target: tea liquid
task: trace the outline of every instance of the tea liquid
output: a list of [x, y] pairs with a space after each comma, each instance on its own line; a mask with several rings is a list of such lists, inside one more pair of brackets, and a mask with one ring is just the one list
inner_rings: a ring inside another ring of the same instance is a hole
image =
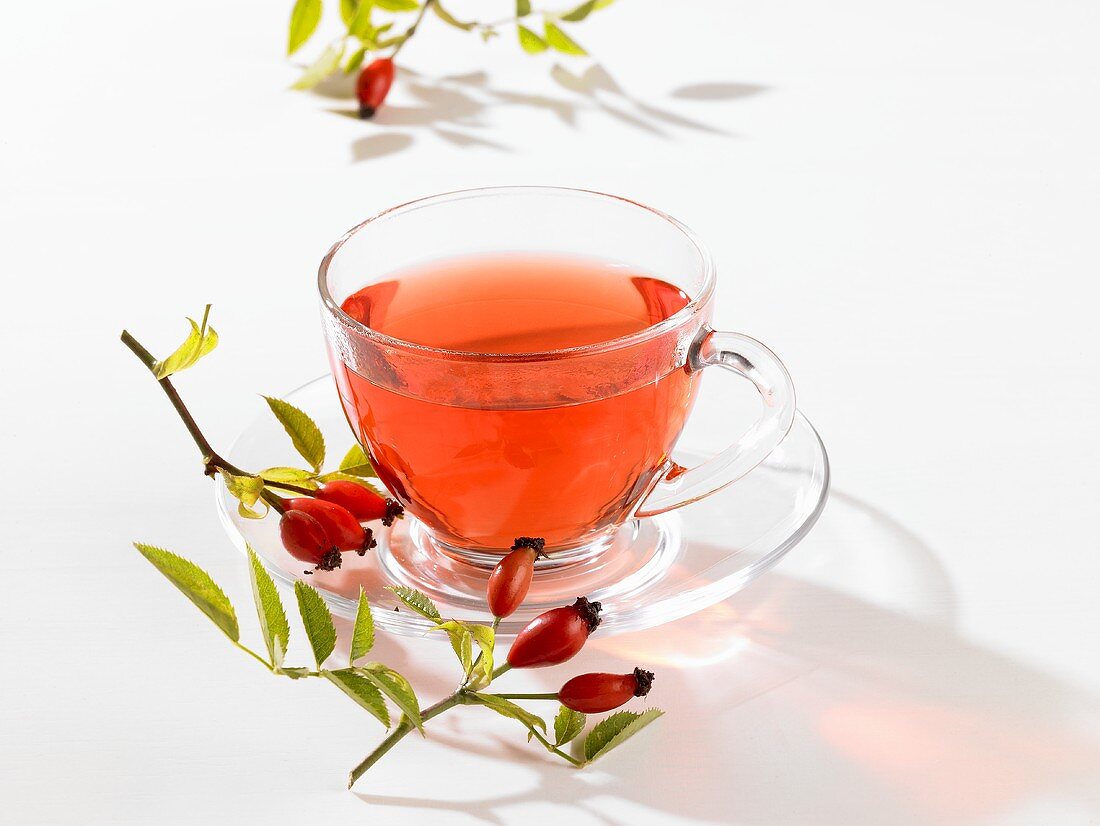
[[[532, 409], [449, 399], [414, 397], [373, 383], [334, 358], [337, 382], [348, 418], [387, 486], [444, 541], [463, 548], [507, 550], [517, 535], [545, 537], [549, 549], [581, 545], [618, 523], [643, 494], [663, 466], [683, 426], [695, 389], [696, 377], [681, 367], [625, 392], [594, 393], [590, 399]], [[670, 317], [691, 299], [670, 283], [614, 265], [583, 259], [513, 255], [455, 259], [399, 273], [391, 279], [370, 284], [343, 301], [343, 311], [370, 328], [401, 340], [431, 347], [479, 353], [522, 354], [595, 344], [635, 333]]]

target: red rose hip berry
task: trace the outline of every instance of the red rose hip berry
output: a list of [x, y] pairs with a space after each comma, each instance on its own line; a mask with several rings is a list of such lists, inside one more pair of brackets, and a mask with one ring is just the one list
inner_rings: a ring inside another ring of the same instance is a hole
[[566, 682], [559, 691], [559, 700], [561, 704], [573, 710], [587, 714], [607, 712], [624, 704], [634, 697], [642, 697], [648, 694], [654, 679], [654, 674], [636, 667], [631, 674], [590, 673], [577, 676]]
[[321, 484], [315, 494], [317, 498], [340, 506], [351, 512], [353, 516], [361, 522], [383, 519], [387, 512], [387, 500], [375, 492], [357, 483], [344, 480], [336, 480]]
[[358, 78], [356, 90], [360, 107], [359, 112], [360, 118], [365, 119], [372, 117], [385, 99], [391, 87], [395, 73], [395, 68], [392, 60], [388, 58], [380, 58], [373, 61], [362, 70]]
[[584, 597], [579, 597], [573, 605], [553, 609], [540, 615], [530, 622], [516, 637], [507, 655], [508, 664], [515, 668], [551, 666], [567, 661], [579, 652], [590, 634], [599, 624], [600, 602], [591, 602]]
[[289, 512], [302, 512], [312, 517], [320, 524], [332, 545], [341, 551], [361, 551], [373, 546], [373, 539], [349, 510], [332, 502], [306, 497], [299, 497], [286, 500], [285, 506]]
[[487, 588], [487, 602], [494, 616], [502, 618], [510, 616], [520, 605], [528, 593], [533, 577], [535, 560], [542, 554], [545, 543], [542, 538], [518, 537], [514, 542], [511, 552], [498, 563], [490, 576]]
[[280, 534], [283, 545], [292, 556], [299, 560], [313, 565], [320, 570], [333, 570], [340, 567], [341, 561], [340, 552], [333, 544], [319, 521], [303, 511], [287, 510], [280, 519]]

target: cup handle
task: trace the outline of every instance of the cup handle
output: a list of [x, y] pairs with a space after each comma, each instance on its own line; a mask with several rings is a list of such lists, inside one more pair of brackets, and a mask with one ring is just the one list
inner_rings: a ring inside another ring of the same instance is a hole
[[714, 365], [724, 368], [753, 381], [765, 404], [762, 416], [740, 440], [700, 465], [692, 468], [685, 468], [671, 461], [634, 514], [637, 518], [653, 516], [699, 500], [729, 485], [749, 472], [767, 457], [786, 436], [792, 426], [796, 409], [794, 385], [786, 369], [775, 354], [760, 342], [740, 334], [706, 329], [692, 344], [688, 354], [687, 367], [692, 373]]

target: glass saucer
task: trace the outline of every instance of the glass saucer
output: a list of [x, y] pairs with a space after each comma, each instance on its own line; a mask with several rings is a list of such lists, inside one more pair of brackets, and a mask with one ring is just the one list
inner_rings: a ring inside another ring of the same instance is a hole
[[[732, 595], [775, 564], [804, 537], [819, 517], [829, 493], [829, 466], [824, 446], [808, 420], [799, 413], [788, 436], [764, 463], [727, 489], [676, 511], [624, 524], [610, 549], [591, 560], [537, 571], [526, 605], [501, 624], [500, 635], [516, 634], [533, 616], [583, 595], [603, 603], [601, 635], [653, 627], [694, 613]], [[360, 586], [369, 598], [377, 627], [397, 634], [420, 635], [431, 629], [430, 622], [402, 607], [386, 586], [403, 585], [417, 588], [432, 597], [445, 617], [490, 621], [483, 599], [489, 571], [448, 557], [421, 540], [423, 532], [417, 520], [405, 517], [388, 530], [374, 523], [379, 547], [362, 557], [345, 553], [341, 569], [304, 576], [305, 565], [282, 549], [274, 514], [262, 520], [243, 519], [219, 478], [215, 496], [221, 521], [236, 546], [243, 550], [250, 543], [274, 578], [290, 586], [300, 577], [320, 591], [334, 613], [353, 619]], [[312, 416], [325, 435], [331, 467], [354, 442], [330, 376], [325, 375], [282, 397]], [[241, 434], [229, 454], [234, 462], [247, 469], [298, 463], [285, 433], [273, 416], [261, 416]], [[715, 452], [677, 448], [674, 459], [686, 466], [694, 465]]]

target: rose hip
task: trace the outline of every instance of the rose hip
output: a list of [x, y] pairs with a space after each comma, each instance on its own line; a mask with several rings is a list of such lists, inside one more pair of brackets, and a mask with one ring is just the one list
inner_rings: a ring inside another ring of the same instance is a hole
[[546, 543], [541, 538], [519, 537], [514, 540], [511, 553], [505, 556], [496, 566], [489, 579], [487, 590], [487, 601], [494, 616], [503, 618], [511, 615], [520, 605], [528, 593], [533, 577], [535, 561], [542, 551]]
[[577, 676], [566, 682], [559, 691], [559, 702], [568, 708], [583, 713], [602, 713], [623, 705], [633, 697], [642, 697], [648, 694], [654, 679], [653, 673], [636, 667], [631, 674], [590, 673]]
[[352, 513], [342, 506], [322, 500], [306, 497], [297, 497], [285, 501], [286, 510], [302, 512], [314, 518], [321, 526], [333, 546], [342, 551], [354, 551], [365, 550], [371, 539]]
[[348, 510], [361, 522], [383, 519], [387, 511], [387, 500], [374, 491], [354, 482], [343, 480], [335, 480], [321, 484], [315, 494], [317, 498], [340, 506]]
[[591, 602], [584, 597], [579, 597], [573, 605], [553, 609], [540, 615], [530, 622], [516, 637], [507, 655], [507, 661], [513, 667], [541, 667], [559, 664], [570, 659], [580, 651], [588, 637], [600, 622], [599, 614], [601, 607], [600, 602]]
[[340, 567], [341, 559], [339, 551], [333, 544], [319, 521], [305, 512], [298, 510], [287, 510], [280, 519], [280, 534], [283, 545], [292, 556], [321, 570], [333, 570]]
[[388, 58], [380, 58], [373, 61], [361, 71], [357, 81], [357, 96], [360, 106], [359, 112], [360, 118], [366, 119], [372, 117], [385, 99], [391, 87], [395, 73], [395, 68], [392, 60]]

